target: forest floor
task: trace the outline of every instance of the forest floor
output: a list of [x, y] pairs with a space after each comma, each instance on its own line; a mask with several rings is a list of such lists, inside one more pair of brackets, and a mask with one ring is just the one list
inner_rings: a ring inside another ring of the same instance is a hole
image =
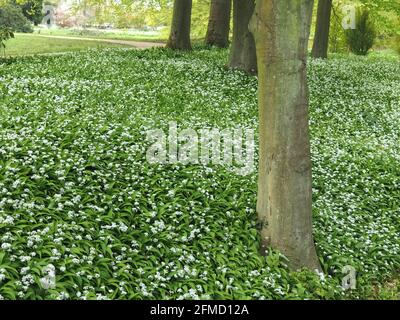
[[[0, 61], [0, 299], [83, 299], [361, 299], [386, 299], [398, 297], [399, 285], [396, 275], [400, 269], [400, 56], [380, 54], [363, 57], [333, 55], [326, 61], [310, 59], [308, 67], [310, 94], [310, 121], [313, 170], [313, 218], [316, 247], [324, 273], [310, 271], [290, 272], [284, 257], [272, 251], [265, 257], [260, 256], [256, 212], [258, 147], [254, 159], [255, 170], [239, 175], [237, 165], [186, 163], [150, 163], [146, 155], [152, 144], [148, 133], [161, 129], [168, 138], [171, 123], [176, 122], [179, 130], [226, 129], [254, 129], [253, 140], [258, 146], [257, 78], [225, 68], [228, 51], [196, 47], [193, 52], [175, 52], [167, 49], [131, 50], [124, 48], [93, 49], [60, 55], [22, 57]], [[356, 290], [349, 291], [342, 288], [345, 267], [355, 269]], [[55, 269], [55, 287], [46, 291], [41, 283], [50, 267]]]

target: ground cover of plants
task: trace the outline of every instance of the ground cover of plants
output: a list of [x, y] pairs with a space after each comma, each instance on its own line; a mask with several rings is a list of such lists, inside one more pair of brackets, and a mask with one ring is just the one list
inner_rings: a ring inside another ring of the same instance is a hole
[[[291, 272], [286, 267], [285, 258], [273, 251], [266, 257], [259, 256], [256, 214], [256, 172], [245, 176], [237, 175], [228, 167], [212, 165], [156, 165], [147, 163], [145, 155], [149, 142], [145, 139], [147, 130], [168, 127], [168, 121], [176, 121], [180, 128], [254, 128], [257, 136], [257, 79], [225, 68], [228, 51], [197, 48], [193, 53], [178, 53], [162, 49], [139, 51], [120, 49], [101, 49], [55, 56], [41, 56], [4, 60], [0, 64], [0, 299], [11, 299], [301, 299], [368, 298], [400, 269], [400, 66], [398, 57], [333, 57], [327, 61], [309, 60], [309, 73], [313, 171], [314, 235], [324, 274], [309, 271]], [[357, 270], [357, 289], [350, 293], [342, 289], [342, 266], [351, 265]], [[46, 290], [39, 284], [47, 265], [55, 266], [56, 288]]]

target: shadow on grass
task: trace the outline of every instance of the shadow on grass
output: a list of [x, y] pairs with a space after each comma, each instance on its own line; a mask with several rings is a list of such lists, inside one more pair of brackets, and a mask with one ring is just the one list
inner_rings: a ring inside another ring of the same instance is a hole
[[11, 64], [17, 62], [17, 60], [21, 60], [21, 56], [20, 58], [14, 57], [3, 57], [5, 56], [1, 57], [0, 55], [0, 64], [10, 65]]

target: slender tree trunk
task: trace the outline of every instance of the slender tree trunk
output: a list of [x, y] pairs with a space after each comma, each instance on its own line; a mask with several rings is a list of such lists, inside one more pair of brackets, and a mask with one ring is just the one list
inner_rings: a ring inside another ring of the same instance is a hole
[[307, 48], [314, 0], [257, 0], [255, 13], [251, 22], [251, 28], [254, 33], [257, 50], [259, 87], [258, 91], [260, 126], [260, 156], [257, 211], [261, 225], [261, 252], [265, 253], [268, 247], [280, 250], [289, 260], [289, 266], [295, 270], [305, 267], [320, 270], [312, 234], [312, 201], [310, 142], [308, 122], [308, 90], [306, 74]]
[[254, 38], [252, 34], [249, 30], [249, 23], [255, 7], [254, 0], [233, 0], [233, 38], [228, 66], [231, 68], [241, 70], [251, 74], [257, 74], [257, 61]]
[[332, 7], [332, 0], [319, 0], [318, 4], [317, 19], [313, 46], [312, 53], [313, 58], [322, 58], [326, 60], [328, 53], [330, 22]]
[[231, 0], [211, 0], [210, 13], [208, 27], [205, 41], [207, 45], [216, 46], [220, 48], [225, 48], [229, 46], [230, 15], [231, 11]]
[[167, 48], [185, 50], [191, 50], [190, 34], [191, 16], [192, 4], [192, 0], [174, 0], [173, 15], [169, 39], [166, 45]]

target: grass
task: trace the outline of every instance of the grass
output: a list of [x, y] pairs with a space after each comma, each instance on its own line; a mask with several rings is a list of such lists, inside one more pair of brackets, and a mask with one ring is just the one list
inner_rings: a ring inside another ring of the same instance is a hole
[[52, 53], [75, 51], [91, 48], [120, 47], [124, 47], [123, 45], [97, 41], [79, 40], [68, 39], [48, 38], [30, 34], [26, 34], [16, 33], [14, 39], [7, 41], [5, 54], [9, 56], [16, 56], [33, 54]]
[[[167, 129], [169, 121], [176, 121], [180, 128], [253, 128], [258, 140], [257, 79], [238, 72], [225, 70], [227, 51], [198, 49], [191, 53], [179, 53], [163, 49], [141, 51], [117, 49], [92, 50], [58, 56], [37, 56], [6, 60], [0, 67], [0, 296], [7, 299], [205, 299], [293, 299], [394, 298], [393, 277], [400, 268], [400, 144], [400, 66], [398, 57], [375, 57], [336, 56], [327, 61], [310, 60], [308, 72], [310, 89], [310, 122], [312, 139], [314, 236], [324, 275], [310, 271], [292, 272], [287, 269], [284, 257], [273, 251], [266, 257], [260, 257], [256, 215], [256, 172], [239, 176], [230, 166], [190, 164], [151, 164], [145, 158], [150, 142], [145, 139], [149, 129]], [[349, 293], [342, 290], [342, 267], [352, 265], [357, 272], [357, 289]], [[46, 267], [55, 269], [55, 287], [46, 290], [42, 280], [46, 275]]]
[[165, 37], [164, 33], [156, 31], [123, 30], [119, 29], [105, 30], [90, 28], [85, 29], [69, 28], [35, 28], [35, 34], [46, 35], [60, 36], [81, 37], [99, 39], [129, 40], [134, 41], [142, 41], [159, 42], [163, 42], [167, 40]]

